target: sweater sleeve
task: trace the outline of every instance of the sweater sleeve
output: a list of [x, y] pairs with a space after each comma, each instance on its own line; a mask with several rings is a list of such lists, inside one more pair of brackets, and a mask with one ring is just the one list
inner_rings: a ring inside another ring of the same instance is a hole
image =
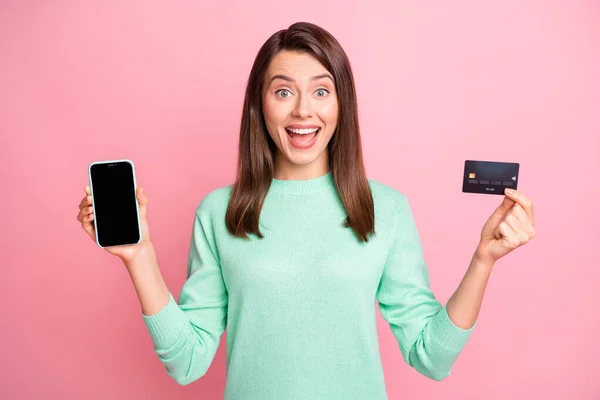
[[413, 215], [406, 196], [402, 195], [400, 204], [395, 211], [395, 228], [392, 232], [391, 245], [377, 291], [377, 298], [382, 316], [389, 324], [399, 344], [405, 362], [423, 375], [437, 381], [441, 380], [450, 375], [452, 367], [475, 327], [476, 323], [468, 330], [461, 329], [451, 321], [446, 309], [435, 297], [430, 288], [428, 272], [423, 255], [420, 239]]
[[167, 373], [179, 384], [186, 385], [198, 379], [206, 373], [214, 358], [222, 335], [226, 327], [228, 296], [221, 272], [210, 216], [204, 209], [204, 203], [196, 211], [188, 257], [187, 272], [187, 279], [183, 286], [177, 303], [170, 292], [170, 301], [159, 313], [150, 316], [142, 315], [153, 342], [155, 352], [166, 368]]

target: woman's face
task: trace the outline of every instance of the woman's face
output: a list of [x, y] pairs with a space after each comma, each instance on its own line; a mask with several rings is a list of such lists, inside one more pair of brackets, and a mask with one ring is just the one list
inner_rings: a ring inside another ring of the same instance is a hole
[[336, 128], [338, 119], [338, 101], [332, 74], [327, 71], [324, 66], [309, 54], [299, 52], [281, 51], [273, 58], [265, 75], [262, 97], [264, 118], [268, 132], [278, 149], [275, 161], [275, 179], [306, 179], [319, 176], [328, 171], [328, 159], [327, 146]]

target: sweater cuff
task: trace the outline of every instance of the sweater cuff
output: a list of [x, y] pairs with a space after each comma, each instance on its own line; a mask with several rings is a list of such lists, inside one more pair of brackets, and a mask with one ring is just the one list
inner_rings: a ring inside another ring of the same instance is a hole
[[142, 313], [143, 319], [153, 341], [155, 349], [166, 349], [172, 346], [180, 336], [188, 320], [183, 310], [181, 310], [170, 292], [169, 294], [169, 302], [161, 311], [156, 314], [149, 316]]
[[477, 323], [477, 319], [471, 328], [464, 330], [453, 323], [448, 314], [446, 306], [444, 306], [433, 319], [431, 322], [432, 325], [433, 339], [438, 345], [450, 351], [457, 352], [461, 352], [469, 338]]

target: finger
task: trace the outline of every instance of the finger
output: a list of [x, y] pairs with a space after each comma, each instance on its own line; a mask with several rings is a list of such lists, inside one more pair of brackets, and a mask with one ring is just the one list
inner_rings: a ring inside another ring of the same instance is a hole
[[529, 215], [525, 212], [519, 203], [518, 203], [512, 208], [511, 213], [515, 215], [523, 225], [528, 234], [532, 235], [535, 231], [533, 225], [529, 219]]
[[139, 205], [140, 216], [141, 220], [146, 218], [147, 210], [148, 197], [146, 195], [143, 189], [144, 188], [139, 187], [137, 191], [137, 197]]
[[94, 216], [93, 212], [88, 214], [82, 214], [80, 218], [81, 218], [81, 220], [82, 224], [86, 224], [85, 223], [93, 220]]
[[504, 243], [507, 248], [514, 249], [520, 245], [520, 241], [517, 235], [514, 231], [508, 224], [506, 221], [502, 221], [498, 227], [501, 234], [501, 239]]
[[93, 206], [86, 206], [88, 207], [83, 207], [79, 212], [77, 218], [79, 222], [82, 222], [84, 217], [89, 216], [87, 215], [93, 214]]
[[83, 218], [82, 223], [82, 227], [89, 235], [93, 237], [94, 233], [93, 214], [89, 214], [84, 217]]
[[525, 225], [530, 224], [529, 218], [528, 216], [520, 204], [516, 203], [512, 208], [510, 212], [509, 213], [513, 214], [521, 223]]
[[83, 222], [85, 217], [89, 215], [89, 213], [85, 211], [85, 208], [81, 210], [80, 211], [77, 216], [77, 220], [80, 222]]
[[530, 238], [533, 238], [535, 235], [535, 229], [529, 219], [529, 217], [519, 204], [517, 203], [510, 212], [515, 215], [523, 225], [523, 228]]
[[507, 196], [505, 196], [502, 202], [495, 211], [495, 213], [498, 213], [503, 216], [511, 207], [513, 207], [516, 202], [514, 200]]
[[90, 186], [88, 185], [87, 184], [84, 188], [84, 190], [86, 194], [86, 195], [90, 195], [91, 194], [90, 191]]
[[81, 201], [79, 205], [79, 209], [81, 209], [86, 206], [91, 204], [91, 196], [85, 196]]
[[526, 228], [517, 217], [513, 214], [508, 214], [505, 220], [514, 233], [520, 245], [525, 244], [529, 239], [529, 235]]
[[528, 216], [531, 222], [532, 226], [534, 225], [533, 208], [533, 203], [525, 196], [521, 193], [515, 190], [509, 189], [508, 188], [505, 190], [505, 194], [512, 199], [522, 207]]
[[[511, 225], [506, 221], [508, 220], [512, 220], [510, 219], [515, 217], [513, 216], [511, 217], [513, 209], [511, 208], [510, 212], [505, 213], [501, 221], [501, 222], [496, 228], [494, 232], [494, 235], [496, 239], [501, 239], [503, 234], [500, 228], [502, 224], [508, 224], [508, 227], [512, 230], [512, 229]], [[513, 231], [511, 232], [514, 234], [517, 232]]]

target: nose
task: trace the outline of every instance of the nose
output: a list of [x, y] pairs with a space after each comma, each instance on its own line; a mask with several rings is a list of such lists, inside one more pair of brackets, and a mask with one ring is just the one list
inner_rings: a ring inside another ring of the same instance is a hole
[[312, 116], [312, 106], [310, 102], [310, 97], [306, 95], [300, 94], [293, 111], [293, 116], [301, 118], [307, 118]]

